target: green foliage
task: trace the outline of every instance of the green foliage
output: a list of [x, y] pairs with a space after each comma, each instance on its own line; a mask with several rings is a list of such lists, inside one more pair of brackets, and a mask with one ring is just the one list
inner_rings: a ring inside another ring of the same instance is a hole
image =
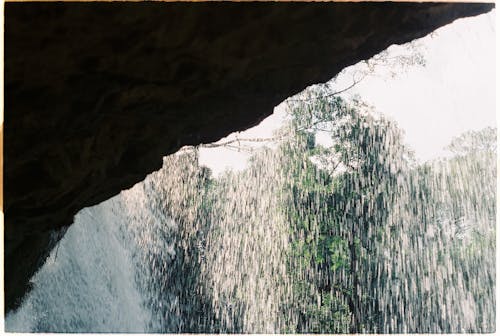
[[[301, 304], [296, 308], [300, 312], [306, 302], [308, 322], [297, 325], [296, 330], [300, 332], [322, 331], [331, 332], [361, 331], [361, 321], [353, 317], [371, 313], [361, 307], [367, 306], [371, 296], [359, 296], [354, 288], [360, 285], [368, 286], [368, 280], [364, 278], [362, 273], [368, 261], [365, 257], [380, 233], [375, 229], [383, 224], [390, 202], [390, 190], [406, 162], [404, 156], [409, 153], [402, 144], [400, 131], [391, 123], [380, 117], [374, 117], [368, 107], [359, 100], [348, 102], [337, 96], [329, 96], [324, 93], [307, 93], [303, 96], [322, 97], [313, 101], [297, 99], [291, 103], [292, 125], [296, 135], [295, 140], [301, 144], [289, 145], [291, 156], [287, 164], [294, 173], [288, 187], [293, 199], [293, 206], [286, 210], [292, 230], [292, 248], [289, 268], [294, 278], [293, 282], [301, 285], [296, 287]], [[318, 131], [329, 132], [333, 143], [332, 147], [312, 146], [311, 135]], [[335, 294], [337, 305], [317, 304], [317, 297], [330, 298]], [[350, 328], [345, 329], [345, 324], [338, 321], [347, 321]], [[343, 331], [332, 326], [344, 325]], [[321, 164], [313, 164], [313, 157]], [[325, 318], [327, 310], [329, 319]]]
[[[295, 206], [287, 209], [293, 240], [289, 269], [295, 278], [297, 294], [301, 301], [298, 310], [306, 308], [308, 323], [298, 324], [294, 330], [301, 332], [343, 332], [333, 327], [332, 319], [349, 320], [349, 332], [373, 332], [378, 330], [400, 332], [406, 328], [403, 315], [393, 314], [400, 323], [393, 329], [383, 321], [390, 311], [382, 311], [384, 303], [378, 293], [387, 283], [404, 281], [410, 284], [415, 281], [402, 274], [402, 265], [413, 265], [429, 276], [434, 276], [437, 271], [422, 263], [429, 258], [428, 253], [436, 253], [441, 265], [445, 265], [451, 257], [457, 272], [475, 273], [475, 269], [466, 270], [464, 265], [488, 264], [485, 259], [495, 251], [491, 231], [485, 237], [484, 228], [472, 233], [469, 243], [465, 245], [457, 239], [450, 245], [446, 243], [444, 223], [454, 217], [456, 223], [467, 214], [488, 214], [494, 219], [495, 210], [493, 185], [495, 166], [493, 159], [496, 146], [496, 129], [488, 128], [478, 132], [468, 132], [454, 139], [449, 147], [457, 156], [433, 165], [417, 165], [412, 152], [403, 145], [402, 135], [395, 124], [373, 113], [368, 106], [359, 101], [348, 102], [337, 96], [329, 96], [320, 90], [290, 103], [293, 127], [297, 136], [304, 144], [299, 152], [295, 151], [288, 164], [296, 169], [289, 186]], [[426, 250], [418, 249], [414, 255], [405, 256], [401, 240], [408, 235], [410, 249], [426, 239], [429, 228], [441, 234]], [[425, 311], [418, 311], [415, 300], [420, 300], [410, 291], [402, 291], [393, 297], [395, 305], [413, 307], [415, 316], [425, 316]], [[318, 131], [330, 133], [333, 143], [331, 147], [311, 146], [311, 135]], [[334, 293], [344, 310], [317, 303], [317, 297], [326, 298]], [[488, 283], [488, 293], [474, 294], [478, 303], [485, 296], [491, 298], [492, 283]], [[408, 327], [417, 332], [429, 332], [423, 325], [416, 324]], [[471, 277], [465, 276], [467, 289], [472, 292]], [[387, 267], [392, 267], [392, 272], [386, 272]], [[399, 217], [390, 216], [395, 211]]]
[[[285, 251], [286, 275], [276, 276], [277, 281], [291, 287], [291, 293], [280, 295], [280, 331], [286, 333], [409, 332], [475, 331], [469, 324], [456, 320], [456, 328], [442, 315], [443, 303], [453, 307], [452, 302], [435, 301], [437, 289], [439, 295], [453, 297], [459, 288], [472, 299], [477, 314], [474, 318], [480, 330], [487, 331], [492, 317], [481, 305], [493, 303], [494, 278], [485, 269], [494, 267], [496, 200], [496, 160], [495, 153], [496, 129], [467, 133], [453, 140], [450, 146], [456, 156], [424, 164], [417, 164], [411, 151], [403, 145], [402, 133], [394, 123], [378, 115], [360, 100], [347, 101], [335, 95], [330, 96], [327, 89], [322, 88], [303, 93], [302, 99], [289, 102], [292, 118], [284, 128], [290, 135], [275, 149], [265, 149], [254, 154], [247, 170], [237, 173], [228, 173], [215, 180], [204, 166], [181, 170], [179, 179], [195, 179], [196, 190], [188, 192], [175, 206], [185, 209], [176, 219], [183, 223], [195, 223], [199, 228], [196, 234], [189, 237], [189, 247], [208, 234], [213, 243], [222, 244], [227, 232], [217, 222], [232, 216], [241, 221], [233, 225], [239, 234], [247, 234], [260, 219], [284, 221], [289, 240]], [[241, 331], [243, 321], [222, 322], [216, 313], [211, 312], [207, 325], [216, 330]], [[225, 207], [234, 191], [245, 189], [245, 209]], [[262, 207], [267, 213], [252, 213], [252, 206], [256, 209], [261, 193], [271, 193], [274, 208]], [[237, 289], [225, 299], [240, 310], [248, 309], [242, 292]], [[315, 143], [316, 132], [327, 132], [333, 141], [329, 147]], [[430, 314], [437, 327], [422, 323], [422, 318]], [[209, 287], [203, 294], [207, 302], [212, 295], [220, 295]], [[479, 274], [486, 284], [480, 289], [474, 276]], [[460, 317], [459, 306], [447, 311]], [[179, 159], [184, 164], [197, 157]], [[259, 250], [259, 242], [251, 242]], [[272, 168], [274, 175], [265, 175]]]

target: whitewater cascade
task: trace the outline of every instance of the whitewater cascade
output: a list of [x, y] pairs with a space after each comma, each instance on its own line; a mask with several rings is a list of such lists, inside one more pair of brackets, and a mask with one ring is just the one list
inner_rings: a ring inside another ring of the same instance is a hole
[[[297, 133], [277, 149], [265, 148], [252, 157], [248, 168], [240, 172], [228, 172], [217, 178], [211, 176], [209, 169], [199, 165], [196, 150], [185, 150], [165, 158], [163, 168], [132, 188], [99, 205], [81, 210], [64, 237], [32, 280], [33, 288], [19, 309], [6, 317], [6, 330], [20, 332], [241, 332], [265, 333], [286, 332], [492, 332], [495, 320], [494, 265], [496, 155], [477, 153], [417, 166], [402, 159], [404, 151], [397, 149], [397, 134], [374, 128], [379, 121], [363, 117], [363, 124], [371, 141], [360, 143], [361, 135], [346, 140], [353, 132], [342, 133], [345, 148], [359, 148], [349, 154], [344, 169], [333, 174], [311, 162], [310, 150], [321, 156], [310, 135]], [[374, 153], [386, 154], [347, 166], [354, 158]]]
[[[175, 332], [193, 328], [210, 331], [264, 330], [270, 332], [275, 331], [276, 305], [279, 285], [273, 282], [277, 276], [284, 277], [284, 262], [278, 257], [283, 248], [276, 239], [286, 244], [287, 236], [280, 229], [281, 220], [271, 215], [276, 206], [265, 191], [270, 182], [263, 179], [257, 189], [250, 188], [249, 196], [258, 208], [240, 208], [240, 190], [234, 190], [228, 180], [226, 199], [218, 204], [220, 213], [227, 214], [208, 232], [196, 224], [196, 207], [192, 205], [200, 195], [196, 195], [195, 185], [199, 182], [197, 157], [192, 155], [174, 155], [166, 159], [162, 170], [151, 175], [143, 182], [100, 205], [81, 210], [57, 247], [53, 250], [42, 269], [32, 278], [33, 288], [20, 309], [6, 318], [6, 330], [24, 332]], [[214, 315], [204, 322], [191, 316], [205, 306], [209, 306]], [[178, 210], [178, 222], [163, 208], [167, 205]], [[206, 289], [214, 293], [211, 302], [203, 302]], [[255, 221], [257, 213], [268, 214]], [[179, 189], [168, 188], [175, 183]], [[244, 303], [235, 301], [245, 297]], [[264, 256], [269, 261], [262, 265]], [[206, 285], [198, 286], [202, 280]]]
[[149, 313], [142, 306], [142, 298], [135, 281], [136, 271], [132, 262], [134, 250], [129, 249], [131, 240], [130, 233], [123, 230], [125, 217], [123, 215], [124, 205], [120, 197], [116, 197], [101, 205], [80, 211], [75, 219], [75, 223], [67, 231], [64, 237], [50, 255], [44, 265], [32, 280], [33, 288], [17, 312], [6, 317], [6, 330], [25, 332], [106, 332], [112, 330], [119, 332], [140, 332], [146, 330], [146, 323], [150, 318]]

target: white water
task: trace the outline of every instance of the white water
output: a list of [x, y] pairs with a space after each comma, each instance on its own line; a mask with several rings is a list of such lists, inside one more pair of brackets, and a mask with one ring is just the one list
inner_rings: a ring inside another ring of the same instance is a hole
[[100, 205], [80, 211], [75, 219], [75, 223], [67, 231], [57, 248], [53, 250], [45, 264], [32, 280], [33, 289], [17, 312], [6, 317], [6, 330], [22, 332], [107, 332], [111, 330], [119, 332], [144, 332], [150, 314], [142, 306], [142, 298], [135, 281], [136, 271], [132, 262], [134, 249], [130, 249], [131, 243], [130, 232], [124, 231], [124, 203], [120, 197], [116, 197]]
[[[290, 209], [302, 216], [313, 214], [310, 229], [298, 242], [308, 244], [317, 234], [318, 222], [332, 220], [317, 199], [307, 208], [300, 208], [282, 188], [295, 177], [294, 171], [283, 170], [284, 161], [304, 159], [294, 151], [282, 156], [279, 151], [267, 150], [253, 160], [249, 169], [237, 174], [228, 174], [219, 180], [216, 194], [199, 187], [205, 179], [194, 152], [166, 157], [163, 169], [151, 175], [143, 182], [100, 205], [82, 210], [39, 272], [33, 278], [33, 288], [19, 310], [6, 317], [6, 330], [18, 332], [263, 332], [270, 333], [293, 329], [297, 324], [310, 331], [329, 320], [336, 322], [333, 330], [346, 331], [352, 315], [344, 312], [345, 298], [336, 292], [337, 302], [330, 311], [323, 305], [324, 295], [313, 283], [325, 276], [292, 258], [292, 271], [298, 270], [298, 278], [293, 278], [287, 267], [290, 236], [286, 213]], [[356, 266], [368, 267], [359, 274], [358, 291], [371, 294], [378, 299], [362, 309], [371, 315], [376, 310], [384, 332], [440, 332], [491, 331], [494, 315], [492, 246], [488, 237], [494, 236], [494, 193], [491, 189], [495, 168], [489, 165], [491, 157], [485, 156], [484, 161], [452, 161], [448, 164], [436, 162], [431, 175], [409, 175], [401, 186], [381, 238], [383, 243], [370, 254], [361, 249], [361, 258], [379, 258], [376, 263]], [[433, 209], [424, 203], [410, 207], [420, 186], [427, 186], [442, 204], [439, 217], [421, 222]], [[469, 226], [484, 236], [484, 246], [472, 245], [478, 252], [468, 250], [470, 234], [456, 231]], [[310, 308], [311, 297], [318, 300], [318, 310], [304, 322], [299, 321]], [[450, 255], [450, 249], [465, 247], [460, 253], [463, 265], [455, 265], [457, 256]], [[350, 277], [342, 272], [332, 278], [349, 285]], [[456, 194], [460, 195], [459, 210], [450, 209]], [[456, 212], [463, 213], [459, 223], [449, 221]], [[337, 235], [356, 224], [343, 217], [346, 226]], [[296, 196], [301, 203], [308, 199], [307, 193]], [[303, 292], [293, 289], [306, 284]], [[360, 203], [354, 211], [361, 212], [363, 207]]]
[[[162, 169], [134, 187], [99, 205], [81, 211], [45, 264], [32, 280], [33, 288], [19, 310], [6, 316], [6, 330], [16, 332], [261, 332], [271, 333], [281, 331], [340, 332], [352, 331], [352, 311], [348, 312], [346, 295], [338, 291], [337, 285], [357, 293], [360, 314], [371, 315], [366, 326], [356, 326], [358, 331], [409, 332], [490, 332], [494, 330], [495, 303], [494, 292], [495, 274], [494, 263], [496, 158], [489, 157], [429, 163], [429, 174], [424, 166], [398, 178], [404, 179], [392, 191], [395, 201], [382, 200], [390, 217], [372, 226], [381, 230], [379, 245], [362, 247], [357, 263], [358, 287], [353, 291], [346, 240], [356, 241], [347, 228], [359, 226], [364, 206], [368, 206], [367, 215], [375, 205], [370, 192], [355, 202], [334, 204], [340, 215], [331, 216], [317, 197], [303, 209], [293, 201], [310, 202], [307, 187], [293, 200], [283, 187], [298, 177], [282, 168], [292, 162], [277, 152], [268, 151], [247, 164], [245, 155], [228, 161], [238, 161], [240, 172], [222, 174], [225, 163], [219, 157], [211, 160], [220, 162], [216, 188], [204, 186], [197, 155], [176, 155], [166, 158]], [[303, 260], [290, 260], [291, 236], [287, 212], [290, 208], [302, 220], [309, 221], [309, 231], [294, 242], [306, 246], [319, 237], [318, 228], [320, 222], [337, 221], [345, 226], [331, 230], [338, 240], [332, 256], [347, 264], [328, 274], [303, 264]], [[432, 117], [422, 118], [420, 112], [438, 113], [426, 106], [414, 113], [391, 94], [389, 100], [409, 116], [420, 116], [421, 121], [432, 122]], [[317, 288], [329, 275], [333, 283], [330, 297]], [[333, 176], [340, 177], [347, 171], [333, 161]], [[376, 233], [358, 234], [359, 239], [378, 240]], [[293, 151], [287, 154], [305, 166], [305, 159]], [[384, 185], [369, 177], [366, 182], [383, 189]], [[321, 143], [327, 147], [333, 145], [328, 132], [322, 132], [328, 141]], [[299, 172], [299, 185], [307, 180], [307, 173]], [[359, 217], [353, 220], [344, 216], [351, 210]], [[449, 120], [439, 127], [439, 134], [447, 130]], [[488, 114], [487, 108], [469, 115]], [[329, 320], [335, 323], [330, 329], [324, 329]], [[399, 157], [393, 164], [403, 165]], [[467, 99], [481, 104], [481, 99]]]
[[[276, 308], [273, 304], [280, 293], [276, 285], [271, 283], [279, 271], [285, 272], [279, 255], [280, 245], [273, 242], [279, 230], [279, 222], [269, 220], [273, 216], [271, 199], [259, 196], [265, 194], [266, 183], [261, 185], [252, 196], [262, 209], [245, 208], [235, 211], [239, 206], [239, 191], [233, 189], [230, 182], [227, 186], [227, 201], [219, 204], [218, 209], [228, 220], [221, 219], [209, 233], [199, 225], [204, 223], [204, 218], [196, 219], [195, 207], [202, 197], [194, 187], [198, 180], [197, 158], [189, 154], [166, 158], [163, 169], [149, 176], [145, 181], [101, 204], [81, 211], [45, 264], [32, 279], [33, 289], [25, 299], [20, 309], [6, 317], [6, 330], [14, 332], [176, 332], [201, 328], [206, 331], [217, 330], [256, 330], [275, 331]], [[269, 214], [248, 228], [236, 218], [255, 216], [255, 210]], [[170, 211], [165, 206], [171, 206], [182, 219], [180, 226], [167, 215]], [[215, 313], [215, 318], [199, 313], [200, 306]], [[211, 294], [208, 303], [202, 302], [208, 290]], [[185, 202], [192, 197], [196, 199], [191, 206]], [[236, 297], [245, 298], [243, 308]], [[265, 253], [267, 262], [261, 262]], [[234, 255], [239, 248], [243, 252]]]

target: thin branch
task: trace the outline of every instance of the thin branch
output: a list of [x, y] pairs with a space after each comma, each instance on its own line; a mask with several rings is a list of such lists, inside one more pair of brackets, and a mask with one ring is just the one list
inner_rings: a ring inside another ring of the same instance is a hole
[[312, 97], [310, 98], [305, 98], [289, 99], [286, 101], [291, 102], [306, 102], [317, 99], [326, 98], [327, 98], [341, 94], [351, 89], [358, 84], [367, 77], [368, 73], [364, 72], [362, 77], [356, 80], [354, 73], [353, 76], [353, 81], [349, 86], [342, 89], [325, 95]]
[[320, 119], [316, 121], [309, 125], [304, 126], [298, 129], [297, 128], [297, 132], [308, 130], [318, 131], [327, 132], [331, 132], [334, 130], [330, 129], [324, 129], [316, 126], [321, 124], [324, 123], [330, 122], [333, 120], [324, 119]]
[[[200, 144], [196, 146], [188, 145], [183, 147], [178, 151], [186, 151], [193, 150], [199, 148], [213, 148], [224, 147], [228, 149], [240, 152], [243, 151], [249, 153], [253, 153], [253, 148], [246, 146], [242, 145], [241, 142], [265, 142], [276, 141], [281, 140], [286, 138], [286, 136], [279, 136], [281, 137], [261, 138], [245, 138], [241, 139], [239, 138], [219, 143]], [[232, 145], [236, 143], [236, 145]]]
[[239, 138], [220, 143], [203, 144], [199, 145], [199, 147], [206, 148], [213, 148], [225, 146], [232, 144], [236, 142], [266, 142], [279, 140], [283, 138], [284, 137], [272, 137], [270, 138], [249, 138], [239, 139]]
[[356, 80], [354, 74], [353, 77], [353, 83], [347, 87], [341, 90], [328, 94], [323, 96], [323, 98], [334, 96], [345, 92], [351, 89], [363, 80], [363, 79], [367, 77], [367, 73], [363, 73], [363, 75], [360, 79]]

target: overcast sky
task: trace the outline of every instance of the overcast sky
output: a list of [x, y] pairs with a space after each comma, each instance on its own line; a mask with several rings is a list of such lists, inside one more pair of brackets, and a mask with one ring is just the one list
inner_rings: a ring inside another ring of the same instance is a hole
[[[347, 96], [357, 94], [378, 111], [393, 118], [404, 131], [406, 143], [415, 150], [417, 157], [423, 161], [447, 154], [443, 149], [454, 136], [471, 129], [478, 130], [488, 126], [496, 127], [495, 92], [495, 11], [479, 16], [460, 20], [439, 29], [433, 34], [417, 41], [418, 49], [424, 56], [426, 63], [425, 67], [417, 66], [411, 67], [394, 78], [385, 74], [381, 69], [377, 76], [369, 76], [351, 90]], [[200, 153], [200, 162], [210, 167], [216, 175], [226, 169], [241, 169], [245, 167], [247, 155], [223, 148], [202, 149]], [[270, 137], [273, 129], [279, 128], [285, 114], [283, 105], [275, 109], [275, 113], [258, 126], [239, 134], [238, 137]], [[345, 79], [339, 78], [337, 82], [340, 86], [352, 79], [348, 70]], [[389, 49], [390, 54], [396, 55], [402, 52], [399, 46], [394, 46]]]

